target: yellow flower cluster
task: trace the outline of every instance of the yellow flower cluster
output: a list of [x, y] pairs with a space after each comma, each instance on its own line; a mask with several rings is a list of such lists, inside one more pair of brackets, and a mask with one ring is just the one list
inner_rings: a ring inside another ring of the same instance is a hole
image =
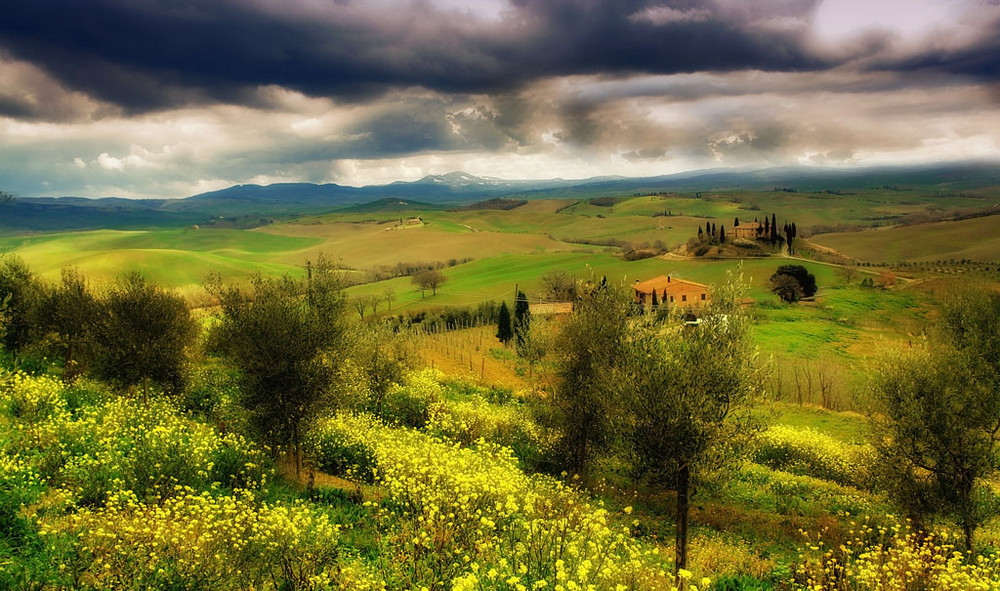
[[458, 401], [442, 401], [431, 404], [429, 408], [429, 418], [425, 429], [429, 431], [465, 445], [469, 445], [480, 439], [506, 446], [527, 445], [540, 446], [543, 438], [540, 428], [518, 406], [491, 404], [481, 398], [473, 397], [468, 400]]
[[170, 401], [156, 397], [147, 404], [125, 398], [109, 398], [71, 413], [67, 410], [66, 389], [61, 383], [50, 378], [7, 373], [0, 376], [0, 409], [10, 434], [4, 450], [6, 455], [27, 463], [51, 484], [63, 487], [79, 499], [98, 501], [109, 491], [128, 489], [140, 495], [167, 496], [179, 485], [208, 489], [216, 482], [229, 487], [260, 488], [267, 478], [265, 453], [239, 436], [231, 434], [222, 436], [209, 426], [190, 420]]
[[549, 478], [524, 474], [510, 449], [479, 441], [475, 450], [413, 430], [389, 427], [371, 417], [342, 414], [325, 420], [317, 427], [318, 438], [333, 437], [369, 451], [376, 475], [388, 498], [377, 515], [387, 535], [385, 552], [390, 553], [396, 570], [389, 578], [409, 587], [439, 587], [451, 582], [455, 588], [526, 589], [615, 589], [618, 584], [632, 588], [663, 588], [664, 576], [655, 552], [647, 551], [630, 536], [627, 528], [613, 526], [605, 509], [586, 502], [579, 493]]
[[65, 417], [68, 413], [66, 403], [62, 395], [63, 387], [59, 381], [45, 376], [32, 376], [19, 372], [7, 372], [0, 369], [0, 412], [18, 421], [33, 422]]
[[776, 425], [771, 427], [760, 436], [754, 458], [758, 462], [772, 468], [831, 481], [848, 486], [865, 487], [870, 485], [875, 450], [869, 445], [855, 445], [847, 444], [811, 428], [800, 428], [784, 425]]
[[68, 517], [62, 527], [45, 529], [43, 533], [67, 529], [79, 535], [79, 549], [94, 558], [81, 582], [98, 589], [165, 587], [252, 589], [279, 587], [279, 582], [292, 588], [310, 589], [327, 587], [337, 582], [338, 528], [325, 516], [300, 503], [279, 505], [257, 504], [248, 491], [236, 491], [233, 495], [217, 496], [180, 486], [173, 496], [158, 504], [146, 504], [128, 490], [111, 496], [105, 507], [96, 510], [84, 509]]
[[904, 591], [915, 589], [930, 591], [1000, 591], [1000, 556], [976, 557], [968, 561], [963, 552], [957, 551], [948, 533], [919, 535], [907, 525], [880, 526], [866, 520], [861, 522], [851, 522], [850, 538], [827, 548], [820, 535], [806, 535], [807, 547], [801, 550], [801, 562], [797, 569], [795, 578], [798, 585], [811, 591], [832, 591], [861, 589], [876, 591]]

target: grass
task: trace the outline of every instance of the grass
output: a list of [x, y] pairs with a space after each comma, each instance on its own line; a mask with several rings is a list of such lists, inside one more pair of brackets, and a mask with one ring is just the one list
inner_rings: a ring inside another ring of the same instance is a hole
[[989, 216], [958, 221], [933, 223], [855, 232], [818, 235], [810, 239], [817, 244], [835, 249], [855, 259], [879, 262], [958, 260], [963, 259], [987, 262], [995, 262], [1000, 259], [1000, 234], [998, 230], [999, 216]]

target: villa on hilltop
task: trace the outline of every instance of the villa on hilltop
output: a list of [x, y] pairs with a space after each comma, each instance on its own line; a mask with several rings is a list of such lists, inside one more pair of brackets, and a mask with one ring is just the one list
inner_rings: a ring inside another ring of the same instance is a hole
[[635, 302], [641, 305], [652, 305], [654, 292], [657, 303], [665, 304], [671, 307], [676, 306], [696, 308], [708, 302], [708, 289], [706, 285], [675, 278], [665, 274], [642, 282], [637, 281], [633, 286]]
[[738, 225], [733, 226], [729, 231], [729, 235], [733, 238], [740, 238], [750, 240], [755, 240], [763, 234], [764, 230], [764, 224], [756, 221], [751, 222], [742, 222]]

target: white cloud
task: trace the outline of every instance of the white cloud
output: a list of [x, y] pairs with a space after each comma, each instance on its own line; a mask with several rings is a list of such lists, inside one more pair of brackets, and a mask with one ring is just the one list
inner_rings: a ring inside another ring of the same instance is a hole
[[124, 163], [122, 159], [116, 158], [111, 156], [106, 152], [99, 154], [97, 162], [100, 167], [106, 170], [111, 170], [124, 171]]

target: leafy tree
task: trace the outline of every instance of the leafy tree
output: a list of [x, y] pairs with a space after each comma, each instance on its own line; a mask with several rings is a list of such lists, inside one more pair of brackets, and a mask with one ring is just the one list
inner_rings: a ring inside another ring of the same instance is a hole
[[298, 471], [301, 463], [301, 443], [306, 424], [323, 409], [333, 405], [338, 372], [338, 362], [346, 347], [346, 302], [341, 290], [341, 283], [331, 267], [321, 260], [304, 280], [285, 277], [265, 279], [259, 276], [252, 279], [250, 290], [234, 286], [225, 287], [213, 280], [208, 289], [219, 298], [222, 314], [211, 338], [214, 348], [226, 356], [240, 372], [241, 404], [250, 412], [253, 424], [260, 436], [276, 450], [283, 447], [291, 451]]
[[516, 296], [515, 305], [513, 327], [516, 348], [520, 351], [524, 347], [530, 327], [531, 320], [530, 316], [529, 305], [526, 295], [522, 292], [518, 291]]
[[7, 255], [0, 258], [0, 300], [6, 300], [6, 327], [2, 343], [7, 350], [16, 354], [32, 342], [35, 338], [38, 307], [43, 296], [43, 288], [30, 269], [20, 257]]
[[91, 292], [85, 278], [74, 268], [63, 268], [61, 276], [61, 282], [57, 287], [47, 293], [41, 305], [40, 314], [40, 323], [49, 334], [55, 336], [56, 345], [64, 360], [64, 379], [72, 379], [86, 370], [86, 360], [93, 347], [93, 334], [101, 314], [101, 306], [97, 299]]
[[798, 283], [802, 291], [802, 297], [811, 297], [817, 292], [817, 288], [815, 276], [808, 271], [803, 265], [781, 265], [771, 277], [772, 287], [778, 276], [784, 275], [794, 278]]
[[353, 360], [359, 365], [364, 375], [368, 393], [370, 397], [370, 411], [382, 418], [385, 398], [393, 384], [402, 383], [405, 372], [413, 365], [414, 357], [412, 345], [403, 333], [394, 332], [386, 323], [373, 323], [366, 326], [353, 336], [355, 342], [352, 355]]
[[892, 354], [883, 359], [872, 380], [872, 389], [877, 406], [872, 416], [882, 476], [895, 497], [918, 523], [929, 513], [942, 512], [955, 516], [963, 529], [966, 553], [972, 553], [975, 529], [994, 512], [995, 502], [982, 502], [994, 495], [987, 482], [1000, 471], [1000, 364], [1000, 293], [980, 289], [961, 292], [948, 298], [942, 308], [940, 320], [930, 347]]
[[778, 296], [783, 302], [790, 303], [798, 302], [803, 297], [803, 290], [798, 280], [791, 276], [786, 274], [776, 274], [770, 278], [771, 292]]
[[509, 308], [507, 307], [506, 302], [502, 302], [498, 314], [498, 330], [496, 336], [499, 341], [506, 346], [513, 337], [513, 330]]
[[97, 376], [125, 388], [142, 385], [143, 397], [147, 399], [150, 380], [172, 391], [178, 391], [182, 388], [187, 349], [192, 345], [197, 333], [197, 328], [182, 297], [148, 282], [141, 274], [134, 272], [126, 275], [115, 284], [100, 302], [99, 316], [95, 324], [95, 340], [93, 368]]
[[396, 299], [396, 295], [394, 290], [388, 287], [384, 292], [383, 296], [387, 304], [389, 312], [392, 310], [392, 304]]
[[559, 447], [568, 470], [586, 477], [593, 459], [608, 447], [611, 442], [615, 423], [614, 419], [620, 409], [616, 402], [617, 385], [605, 377], [621, 359], [629, 332], [631, 301], [624, 292], [606, 284], [590, 285], [581, 296], [555, 341], [559, 359], [559, 379], [550, 399], [554, 412], [552, 419], [557, 430], [561, 435]]
[[676, 512], [676, 570], [686, 569], [689, 506], [692, 483], [702, 471], [719, 464], [728, 449], [755, 433], [758, 427], [750, 413], [749, 405], [763, 379], [756, 367], [756, 351], [752, 342], [751, 319], [738, 303], [747, 289], [741, 279], [732, 280], [715, 292], [698, 326], [681, 328], [650, 324], [636, 329], [622, 355], [623, 370], [613, 377], [623, 399], [627, 401], [629, 442], [640, 469], [654, 479], [667, 482], [677, 491]]
[[419, 272], [413, 275], [411, 279], [411, 283], [417, 285], [423, 295], [426, 289], [432, 289], [432, 295], [436, 295], [436, 289], [446, 281], [446, 277], [439, 271], [435, 269], [430, 269]]
[[576, 279], [571, 275], [561, 270], [553, 270], [546, 273], [540, 278], [542, 287], [547, 298], [554, 301], [572, 301], [576, 299], [577, 293]]

